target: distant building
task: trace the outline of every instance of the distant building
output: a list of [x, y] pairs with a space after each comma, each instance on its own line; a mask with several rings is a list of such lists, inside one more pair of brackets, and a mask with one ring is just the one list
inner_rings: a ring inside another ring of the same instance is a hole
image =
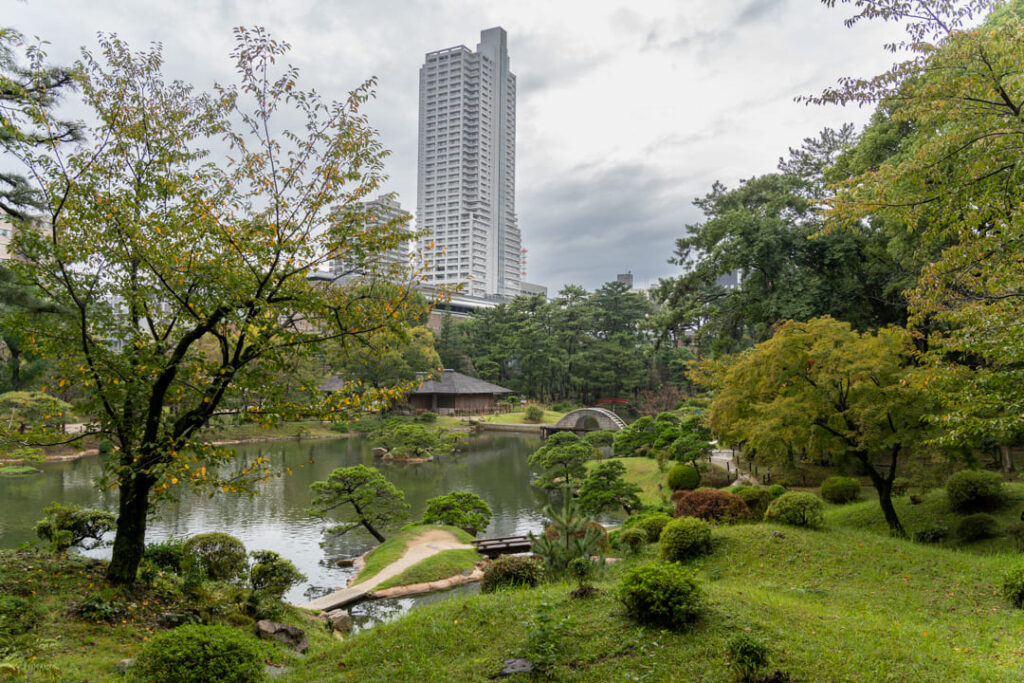
[[630, 289], [633, 287], [633, 276], [631, 272], [628, 272], [624, 274], [617, 274], [616, 279], [619, 282], [625, 283]]
[[514, 392], [506, 388], [445, 368], [440, 381], [429, 379], [423, 382], [422, 386], [409, 395], [409, 404], [416, 411], [430, 411], [440, 414], [463, 413], [489, 413], [494, 411], [497, 398]]
[[9, 260], [10, 256], [8, 248], [13, 236], [14, 228], [12, 224], [4, 217], [0, 215], [0, 260]]
[[513, 297], [521, 292], [522, 246], [515, 210], [516, 76], [510, 72], [506, 31], [498, 27], [483, 31], [475, 53], [463, 45], [428, 53], [420, 70], [419, 91], [419, 115], [417, 229], [422, 235], [420, 247], [426, 266], [427, 285], [466, 285], [464, 293], [473, 297]]
[[520, 293], [526, 295], [540, 295], [547, 299], [548, 291], [546, 286], [530, 283], [523, 281], [520, 287]]
[[[333, 259], [329, 265], [330, 276], [334, 279], [342, 277], [372, 274], [385, 276], [394, 271], [397, 265], [406, 270], [410, 264], [410, 250], [411, 242], [403, 242], [399, 248], [391, 249], [381, 254], [373, 254], [368, 261], [356, 262], [345, 259]], [[361, 205], [369, 217], [364, 229], [370, 230], [407, 215], [398, 202], [386, 196], [381, 196], [365, 203]]]

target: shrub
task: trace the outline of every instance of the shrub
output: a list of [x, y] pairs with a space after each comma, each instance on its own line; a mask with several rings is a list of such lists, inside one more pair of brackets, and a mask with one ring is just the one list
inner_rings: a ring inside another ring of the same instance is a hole
[[172, 537], [161, 541], [147, 544], [144, 552], [143, 559], [157, 568], [177, 574], [181, 574], [182, 570], [183, 547], [186, 539]]
[[701, 486], [713, 488], [723, 488], [730, 485], [735, 479], [734, 475], [728, 472], [723, 468], [712, 465], [707, 468], [701, 475]]
[[1006, 534], [1014, 543], [1017, 550], [1024, 552], [1024, 522], [1019, 522], [1006, 527]]
[[544, 411], [539, 405], [531, 404], [525, 407], [524, 416], [525, 420], [529, 422], [539, 422], [543, 419]]
[[59, 503], [53, 503], [43, 509], [45, 517], [34, 525], [38, 538], [49, 542], [53, 552], [64, 553], [72, 546], [83, 545], [89, 538], [97, 542], [92, 547], [101, 544], [103, 534], [114, 529], [116, 525], [116, 515], [100, 510], [84, 509], [75, 504], [63, 505]]
[[1004, 577], [1002, 592], [1003, 596], [1017, 608], [1024, 608], [1024, 567], [1019, 567], [1007, 573]]
[[756, 487], [746, 487], [735, 493], [744, 501], [750, 511], [750, 517], [755, 520], [759, 521], [763, 519], [765, 513], [773, 498], [767, 489]]
[[772, 502], [765, 515], [765, 520], [794, 526], [812, 528], [821, 528], [824, 524], [824, 506], [821, 498], [813, 494], [805, 492], [791, 492], [783, 495]]
[[682, 629], [697, 618], [702, 607], [703, 593], [692, 571], [678, 564], [659, 562], [629, 569], [624, 572], [617, 591], [617, 597], [631, 617], [640, 623], [672, 629]]
[[91, 594], [74, 608], [74, 612], [83, 620], [99, 623], [103, 622], [112, 623], [122, 617], [122, 610], [115, 600], [115, 594], [113, 590], [108, 588]]
[[915, 532], [913, 536], [914, 541], [927, 544], [938, 543], [945, 539], [948, 535], [948, 528], [941, 525], [936, 525]]
[[891, 494], [895, 496], [900, 496], [904, 495], [908, 492], [912, 482], [910, 479], [902, 477], [898, 477], [893, 480], [891, 488]]
[[423, 411], [417, 415], [416, 419], [421, 422], [428, 423], [434, 423], [438, 420], [438, 415], [431, 411]]
[[970, 470], [964, 470], [953, 475], [947, 480], [946, 487], [947, 497], [951, 508], [958, 512], [971, 512], [993, 508], [1003, 501], [1003, 477], [997, 473], [984, 471]]
[[474, 534], [478, 531], [486, 529], [490, 522], [492, 515], [491, 508], [482, 498], [472, 492], [456, 492], [428, 499], [423, 518], [423, 523], [448, 525], [464, 529]]
[[957, 526], [956, 531], [957, 536], [961, 541], [970, 542], [994, 537], [999, 535], [1001, 530], [999, 523], [992, 515], [985, 513], [976, 513], [963, 518]]
[[[592, 520], [588, 520], [582, 529], [571, 534], [576, 538], [581, 540], [589, 533], [596, 537], [595, 550], [606, 554], [610, 549], [611, 545], [608, 532], [604, 526], [597, 522]], [[561, 537], [561, 531], [557, 524], [551, 524], [545, 528], [545, 536], [548, 540], [553, 542]]]
[[711, 527], [707, 522], [691, 517], [681, 517], [672, 521], [665, 526], [660, 536], [659, 545], [661, 558], [668, 561], [681, 562], [706, 554], [711, 548]]
[[695, 517], [706, 520], [713, 520], [717, 522], [732, 523], [749, 516], [749, 508], [739, 496], [725, 491], [710, 489], [701, 489], [690, 492], [676, 501], [675, 510], [676, 517]]
[[823, 481], [820, 487], [820, 493], [822, 498], [827, 501], [838, 504], [843, 504], [854, 501], [859, 497], [861, 485], [859, 481], [853, 477], [833, 476]]
[[617, 547], [634, 554], [640, 552], [648, 542], [648, 538], [646, 533], [642, 528], [636, 527], [631, 527], [620, 531], [617, 537]]
[[265, 680], [265, 674], [257, 643], [234, 627], [191, 625], [156, 634], [151, 641], [142, 648], [134, 663], [128, 671], [130, 680], [146, 683], [183, 683], [215, 681], [219, 683], [246, 683]]
[[484, 570], [481, 585], [481, 592], [490, 593], [501, 587], [535, 587], [542, 581], [544, 571], [541, 563], [532, 557], [520, 556], [501, 556], [488, 564]]
[[667, 478], [667, 483], [671, 491], [691, 490], [695, 489], [700, 483], [700, 474], [693, 466], [680, 464], [672, 467], [669, 471]]
[[230, 581], [237, 579], [246, 571], [247, 555], [244, 545], [237, 539], [225, 533], [214, 532], [212, 533], [200, 534], [189, 539], [183, 544], [182, 572], [189, 580], [196, 581], [204, 579]]
[[583, 437], [584, 441], [595, 448], [602, 447], [609, 447], [613, 444], [615, 432], [608, 430], [599, 430], [595, 431], [589, 432]]
[[250, 569], [249, 574], [250, 585], [254, 593], [260, 593], [272, 599], [280, 600], [287, 591], [294, 585], [307, 579], [290, 560], [281, 557], [278, 553], [267, 550], [251, 552], [254, 563]]
[[779, 484], [774, 484], [769, 486], [767, 490], [773, 499], [781, 496], [786, 493], [786, 488]]
[[30, 632], [42, 621], [43, 615], [42, 611], [35, 603], [20, 597], [0, 594], [0, 637], [7, 636], [17, 636]]
[[730, 659], [730, 667], [738, 679], [745, 682], [755, 680], [762, 669], [767, 666], [770, 656], [770, 649], [766, 643], [757, 637], [745, 632], [740, 632], [729, 640], [727, 644], [727, 649]]
[[637, 526], [645, 532], [648, 542], [654, 542], [658, 541], [663, 529], [672, 519], [669, 515], [659, 513], [649, 516], [639, 521]]

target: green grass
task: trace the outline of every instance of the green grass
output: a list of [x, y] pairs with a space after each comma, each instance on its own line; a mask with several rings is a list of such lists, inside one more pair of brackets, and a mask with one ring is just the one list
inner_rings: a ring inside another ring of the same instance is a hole
[[[667, 473], [660, 472], [656, 460], [652, 458], [638, 457], [622, 457], [613, 459], [626, 466], [625, 480], [641, 487], [640, 500], [645, 505], [660, 505], [663, 501], [663, 495], [667, 495], [667, 491], [659, 491], [658, 483], [664, 484]], [[587, 463], [588, 467], [594, 467], [601, 460], [594, 460]]]
[[430, 582], [448, 578], [473, 569], [481, 557], [477, 551], [470, 549], [453, 549], [440, 552], [410, 567], [400, 574], [385, 581], [377, 586], [376, 590], [399, 586]]
[[[915, 532], [938, 525], [947, 527], [949, 534], [942, 544], [947, 547], [960, 546], [955, 534], [957, 525], [966, 515], [953, 512], [949, 507], [944, 489], [934, 489], [923, 494], [921, 504], [911, 504], [909, 495], [894, 497], [893, 501], [897, 514], [908, 534], [912, 537]], [[826, 505], [826, 523], [830, 526], [858, 529], [881, 535], [889, 535], [889, 530], [878, 503], [877, 496], [872, 487], [862, 487], [863, 501], [842, 505]], [[1007, 495], [1005, 505], [989, 512], [997, 519], [1003, 528], [1021, 521], [1021, 515], [1024, 510], [1024, 483], [1006, 483], [1004, 489]], [[976, 553], [989, 553], [1015, 550], [1013, 540], [1002, 536], [969, 543], [969, 550]]]
[[42, 471], [37, 468], [25, 465], [0, 465], [0, 476], [22, 476], [40, 473]]
[[735, 633], [749, 629], [772, 646], [772, 668], [787, 671], [799, 681], [1020, 681], [1024, 658], [1021, 648], [1021, 612], [1010, 608], [997, 594], [1002, 574], [1021, 560], [1015, 553], [981, 555], [928, 546], [847, 528], [816, 532], [763, 524], [716, 528], [714, 553], [694, 564], [708, 596], [703, 618], [688, 632], [674, 633], [642, 627], [627, 618], [612, 592], [623, 567], [655, 559], [656, 546], [649, 546], [644, 555], [609, 567], [597, 584], [601, 592], [589, 599], [571, 599], [569, 583], [549, 584], [537, 589], [449, 599], [439, 604], [419, 607], [403, 618], [355, 636], [339, 645], [306, 657], [284, 676], [286, 680], [328, 680], [341, 671], [359, 681], [431, 681], [486, 680], [501, 670], [501, 659], [521, 654], [540, 604], [551, 604], [555, 621], [569, 620], [551, 679], [573, 681], [678, 680], [731, 681], [724, 646]]
[[408, 526], [388, 538], [381, 544], [369, 552], [365, 558], [365, 565], [358, 575], [354, 583], [366, 581], [397, 560], [404, 554], [408, 543], [424, 533], [430, 531], [440, 529], [450, 532], [461, 542], [469, 544], [474, 538], [461, 529], [444, 525], [418, 524]]
[[544, 414], [540, 422], [536, 423], [532, 423], [525, 419], [525, 411], [520, 411], [491, 415], [481, 418], [483, 421], [501, 424], [555, 424], [567, 413], [553, 411], [545, 409]]
[[257, 439], [278, 439], [302, 437], [315, 438], [336, 437], [340, 436], [339, 432], [331, 430], [328, 425], [318, 421], [309, 422], [283, 422], [271, 428], [254, 423], [213, 427], [208, 432], [204, 433], [204, 438], [209, 441], [227, 441]]

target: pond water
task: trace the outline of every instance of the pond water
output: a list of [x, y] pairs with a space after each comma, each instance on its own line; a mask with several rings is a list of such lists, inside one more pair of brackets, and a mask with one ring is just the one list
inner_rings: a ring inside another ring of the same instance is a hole
[[[162, 506], [148, 524], [147, 542], [213, 531], [223, 531], [240, 539], [249, 550], [270, 549], [293, 561], [309, 580], [286, 595], [291, 602], [301, 602], [343, 585], [355, 570], [336, 567], [334, 559], [362, 554], [376, 545], [373, 538], [360, 529], [341, 536], [326, 537], [322, 531], [326, 524], [305, 514], [311, 499], [309, 487], [313, 481], [324, 480], [334, 468], [363, 464], [375, 466], [405, 494], [414, 520], [421, 515], [429, 498], [453, 491], [472, 491], [488, 502], [495, 514], [485, 536], [500, 536], [539, 530], [543, 522], [540, 511], [547, 495], [529, 484], [535, 474], [527, 463], [528, 455], [541, 445], [538, 437], [501, 433], [488, 433], [470, 438], [468, 452], [413, 466], [374, 462], [367, 440], [360, 438], [265, 442], [234, 447], [249, 458], [261, 455], [280, 467], [291, 467], [293, 474], [268, 481], [255, 498], [222, 493], [210, 498], [184, 494], [179, 504]], [[99, 458], [91, 457], [69, 462], [42, 465], [43, 475], [0, 478], [0, 548], [11, 548], [35, 539], [33, 524], [42, 517], [42, 509], [52, 501], [116, 511], [116, 494], [98, 491], [92, 483], [100, 472]], [[417, 602], [437, 600], [440, 595], [366, 602], [352, 609], [356, 622], [378, 622], [402, 612]], [[108, 548], [88, 551], [87, 555], [110, 557]]]

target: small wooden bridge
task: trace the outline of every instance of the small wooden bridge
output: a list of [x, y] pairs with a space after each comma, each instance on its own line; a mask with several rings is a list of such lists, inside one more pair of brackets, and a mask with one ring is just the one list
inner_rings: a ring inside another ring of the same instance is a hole
[[527, 552], [530, 550], [531, 542], [528, 536], [522, 535], [512, 536], [475, 540], [471, 544], [482, 554], [490, 558], [494, 558], [504, 554], [511, 554]]

